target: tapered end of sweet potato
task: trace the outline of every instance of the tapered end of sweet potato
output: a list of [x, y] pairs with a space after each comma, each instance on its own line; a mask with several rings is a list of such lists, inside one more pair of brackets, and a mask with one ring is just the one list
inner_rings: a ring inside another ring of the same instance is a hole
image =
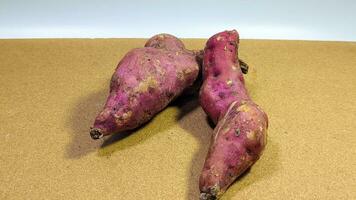
[[200, 195], [200, 200], [215, 200], [218, 198], [214, 195], [209, 193], [204, 193], [203, 191]]
[[91, 138], [95, 140], [102, 138], [104, 135], [105, 134], [101, 133], [100, 129], [95, 128], [91, 128], [90, 133]]
[[200, 187], [200, 192], [201, 190], [200, 196], [200, 200], [216, 200], [220, 198], [222, 193], [221, 189], [220, 188], [219, 184], [215, 184], [214, 186], [208, 187]]

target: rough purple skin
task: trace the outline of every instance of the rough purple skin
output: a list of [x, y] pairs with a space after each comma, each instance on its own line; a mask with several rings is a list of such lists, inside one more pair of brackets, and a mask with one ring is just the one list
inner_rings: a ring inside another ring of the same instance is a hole
[[90, 134], [93, 139], [97, 139], [107, 135], [137, 128], [148, 121], [155, 115], [164, 108], [175, 98], [181, 94], [183, 90], [191, 86], [197, 78], [199, 71], [199, 66], [194, 53], [185, 49], [183, 43], [173, 36], [166, 34], [161, 34], [149, 39], [144, 48], [134, 49], [126, 54], [119, 63], [112, 77], [110, 87], [110, 93], [103, 109], [96, 118], [94, 124], [91, 128]]
[[260, 107], [253, 102], [250, 98], [244, 84], [244, 80], [238, 59], [237, 51], [239, 39], [237, 31], [225, 31], [212, 36], [208, 41], [204, 50], [203, 65], [203, 84], [200, 93], [200, 104], [212, 120], [217, 125], [214, 130], [210, 148], [200, 177], [199, 186], [201, 193], [200, 200], [218, 199], [236, 179], [241, 174], [258, 160], [266, 144], [267, 134], [268, 120], [267, 116]]
[[244, 79], [240, 67], [240, 63], [236, 62], [238, 58], [237, 50], [238, 46], [238, 33], [235, 31], [227, 31], [220, 33], [213, 36], [208, 40], [204, 51], [203, 62], [203, 84], [200, 91], [200, 103], [202, 107], [216, 125], [220, 116], [224, 114], [229, 106], [234, 101], [241, 101], [250, 99], [244, 85]]
[[243, 102], [241, 106], [235, 100], [226, 113], [218, 123], [214, 131], [211, 144], [200, 178], [200, 182], [199, 184], [201, 193], [200, 200], [216, 199], [219, 198], [236, 179], [239, 176], [259, 159], [266, 144], [268, 123], [267, 116], [258, 106], [251, 101]]
[[145, 47], [152, 47], [160, 49], [164, 49], [172, 51], [181, 51], [183, 50], [187, 52], [190, 50], [185, 49], [183, 42], [174, 36], [169, 34], [161, 33], [163, 34], [159, 34], [152, 37], [146, 42]]

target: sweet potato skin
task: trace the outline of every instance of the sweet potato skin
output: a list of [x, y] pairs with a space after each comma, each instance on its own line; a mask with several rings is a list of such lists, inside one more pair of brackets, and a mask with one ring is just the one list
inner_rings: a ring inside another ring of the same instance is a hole
[[266, 144], [267, 134], [268, 120], [267, 116], [263, 110], [251, 100], [245, 87], [241, 69], [239, 65], [237, 52], [239, 39], [237, 31], [225, 31], [212, 36], [208, 41], [205, 48], [203, 60], [203, 78], [204, 82], [200, 91], [200, 104], [212, 120], [217, 125], [214, 130], [211, 143], [199, 181], [199, 186], [201, 193], [200, 199], [205, 200], [219, 198], [233, 182], [240, 175], [254, 163], [258, 160]]
[[151, 38], [146, 42], [145, 47], [152, 47], [160, 49], [164, 49], [177, 52], [179, 53], [182, 52], [194, 55], [195, 59], [199, 66], [199, 73], [197, 78], [193, 85], [185, 89], [181, 95], [182, 96], [195, 96], [197, 95], [202, 83], [202, 75], [201, 71], [202, 61], [204, 51], [202, 50], [192, 50], [186, 49], [182, 41], [180, 40], [176, 37], [172, 35], [166, 33], [162, 33], [157, 35], [156, 35]]
[[155, 36], [146, 43], [146, 47], [134, 49], [127, 53], [119, 63], [111, 79], [110, 92], [105, 105], [103, 109], [96, 118], [94, 124], [91, 129], [90, 134], [93, 139], [97, 139], [107, 135], [128, 130], [134, 129], [147, 122], [155, 115], [164, 108], [175, 98], [182, 93], [184, 89], [192, 85], [197, 77], [199, 72], [199, 66], [193, 53], [185, 50], [183, 43], [173, 36], [165, 37]]
[[172, 35], [164, 33], [162, 33], [154, 36], [149, 39], [144, 46], [147, 47], [153, 47], [159, 49], [163, 49], [173, 51], [189, 51], [185, 49], [185, 46], [181, 40], [180, 40], [176, 37]]
[[205, 49], [203, 59], [203, 84], [200, 93], [200, 104], [215, 124], [218, 122], [219, 117], [225, 113], [230, 104], [234, 101], [245, 101], [250, 99], [244, 85], [244, 79], [240, 67], [240, 62], [237, 62], [238, 58], [238, 53], [236, 49], [238, 48], [238, 33], [235, 31], [227, 31], [220, 33], [213, 36], [208, 40]]
[[200, 182], [201, 200], [219, 198], [236, 179], [239, 176], [247, 169], [258, 160], [266, 144], [268, 123], [267, 120], [267, 115], [255, 104], [251, 101], [243, 102], [240, 106], [235, 100], [228, 109], [225, 116], [219, 121], [214, 131], [210, 148], [200, 178]]

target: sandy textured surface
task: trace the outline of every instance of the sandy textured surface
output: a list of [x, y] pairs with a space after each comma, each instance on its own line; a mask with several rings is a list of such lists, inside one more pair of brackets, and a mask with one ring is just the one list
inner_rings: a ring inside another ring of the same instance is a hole
[[[119, 60], [130, 49], [144, 45], [143, 39], [90, 39], [84, 40], [0, 40], [0, 132], [2, 139], [0, 143], [0, 199], [135, 199], [185, 199], [194, 200], [198, 198], [198, 179], [208, 148], [212, 131], [206, 120], [206, 116], [194, 98], [181, 99], [160, 114], [144, 127], [128, 136], [119, 135], [96, 141], [90, 139], [88, 131], [96, 115], [104, 104], [108, 91], [109, 80]], [[356, 199], [356, 43], [323, 42], [242, 40], [240, 47], [241, 58], [248, 62], [251, 68], [246, 80], [251, 96], [269, 115], [268, 144], [260, 160], [228, 190], [223, 199], [249, 200], [280, 199]], [[205, 40], [184, 40], [189, 48], [203, 48]]]

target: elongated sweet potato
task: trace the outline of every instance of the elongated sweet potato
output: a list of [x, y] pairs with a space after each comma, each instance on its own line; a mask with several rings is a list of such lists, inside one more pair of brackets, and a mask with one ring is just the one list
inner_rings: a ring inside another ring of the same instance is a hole
[[161, 34], [151, 38], [143, 48], [134, 49], [127, 53], [119, 63], [112, 77], [110, 87], [110, 93], [103, 109], [96, 118], [94, 124], [91, 128], [90, 134], [93, 139], [97, 139], [107, 135], [136, 128], [148, 121], [155, 115], [164, 108], [175, 98], [181, 94], [183, 90], [191, 86], [197, 78], [199, 71], [199, 66], [194, 52], [186, 50], [183, 43], [174, 36], [166, 34]]
[[237, 51], [239, 42], [238, 32], [234, 31], [224, 31], [213, 36], [208, 40], [204, 51], [203, 64], [203, 84], [200, 93], [200, 104], [215, 124], [217, 123], [212, 138], [211, 144], [200, 178], [199, 188], [201, 192], [200, 199], [205, 200], [218, 199], [233, 182], [240, 175], [254, 163], [258, 160], [266, 144], [268, 121], [267, 115], [250, 98], [244, 84], [244, 80], [240, 66], [240, 62], [236, 62], [238, 59]]

